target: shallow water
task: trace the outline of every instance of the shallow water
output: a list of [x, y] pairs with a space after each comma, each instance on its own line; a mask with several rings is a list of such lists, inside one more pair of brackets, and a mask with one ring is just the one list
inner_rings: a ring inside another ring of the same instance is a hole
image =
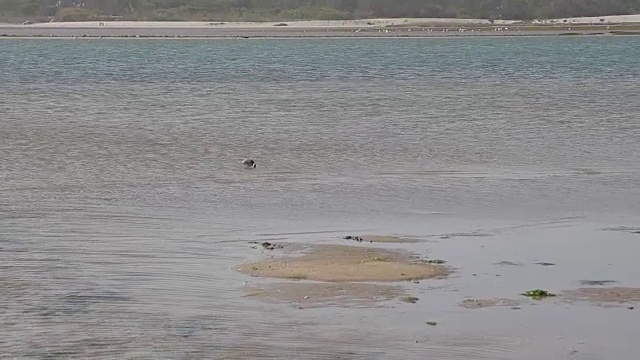
[[[554, 291], [579, 287], [579, 280], [617, 280], [621, 286], [637, 286], [639, 238], [630, 229], [640, 226], [640, 68], [640, 43], [634, 38], [602, 37], [594, 38], [217, 40], [145, 41], [108, 40], [66, 41], [13, 40], [0, 42], [0, 310], [0, 353], [9, 357], [242, 358], [352, 358], [533, 359], [632, 359], [640, 348], [630, 340], [637, 336], [638, 312], [551, 301], [519, 310], [465, 310], [455, 304], [467, 297], [512, 297], [529, 288], [547, 287]], [[298, 309], [289, 305], [264, 304], [243, 298], [243, 281], [258, 282], [232, 270], [239, 263], [262, 256], [246, 242], [271, 238], [302, 242], [333, 241], [356, 232], [421, 236], [426, 242], [402, 245], [419, 253], [443, 258], [460, 269], [453, 279], [406, 286], [422, 300], [416, 304], [389, 304], [385, 309]], [[244, 157], [257, 160], [257, 170], [245, 170], [239, 164]], [[492, 264], [502, 261], [522, 262], [526, 266], [503, 268]], [[559, 264], [548, 268], [532, 264], [540, 260]], [[438, 327], [423, 325], [435, 317]]]

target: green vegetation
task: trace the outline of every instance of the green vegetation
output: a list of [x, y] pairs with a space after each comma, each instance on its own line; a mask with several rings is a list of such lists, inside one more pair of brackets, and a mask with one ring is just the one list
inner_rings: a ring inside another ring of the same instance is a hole
[[526, 292], [522, 294], [523, 296], [530, 297], [537, 300], [542, 299], [549, 297], [552, 297], [557, 296], [545, 290], [537, 289], [535, 290], [526, 291]]
[[579, 16], [595, 16], [640, 13], [640, 0], [0, 0], [0, 16], [5, 19], [19, 20], [30, 19], [54, 19], [58, 21], [113, 19], [142, 20], [193, 20], [216, 21], [244, 20], [246, 21], [312, 19], [344, 19], [390, 17], [437, 17], [529, 20], [539, 18], [555, 18]]

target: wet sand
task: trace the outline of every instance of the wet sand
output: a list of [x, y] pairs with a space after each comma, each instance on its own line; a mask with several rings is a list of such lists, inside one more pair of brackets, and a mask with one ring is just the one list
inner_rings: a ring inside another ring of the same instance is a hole
[[[416, 284], [425, 279], [445, 279], [452, 273], [451, 269], [442, 265], [446, 261], [422, 259], [403, 248], [402, 244], [416, 244], [416, 238], [387, 235], [348, 235], [343, 240], [355, 241], [362, 244], [354, 246], [331, 244], [311, 244], [292, 243], [282, 244], [266, 242], [261, 243], [262, 247], [271, 252], [271, 259], [243, 264], [235, 270], [253, 277], [298, 280], [313, 280], [313, 282], [302, 282], [270, 283], [248, 287], [244, 296], [270, 302], [279, 302], [296, 304], [307, 307], [338, 306], [380, 306], [387, 301], [394, 300], [415, 304], [420, 298], [410, 296], [406, 288], [381, 283], [405, 283], [411, 279]], [[469, 298], [459, 301], [458, 306], [469, 309], [504, 307], [519, 309], [522, 304], [532, 304], [542, 301], [587, 301], [597, 303], [623, 303], [640, 301], [640, 289], [625, 287], [590, 287], [571, 290], [565, 290], [560, 294], [549, 292], [549, 296], [530, 296], [524, 291], [511, 298], [494, 297], [484, 298]], [[601, 286], [616, 283], [614, 280], [581, 280], [580, 285]], [[524, 263], [501, 261], [491, 264], [504, 269], [510, 267], [525, 267]], [[282, 257], [280, 253], [273, 255], [273, 250], [286, 249], [290, 253], [303, 252], [297, 256]], [[376, 248], [368, 245], [375, 242], [396, 245], [393, 249]], [[529, 265], [552, 264], [544, 262], [535, 262]]]
[[566, 291], [565, 294], [569, 299], [576, 300], [583, 300], [600, 303], [617, 303], [640, 302], [640, 288], [620, 287], [612, 287], [610, 288], [578, 288], [580, 289]]
[[[270, 284], [248, 287], [246, 296], [266, 301], [295, 303], [301, 306], [327, 306], [331, 305], [347, 307], [356, 306], [380, 306], [385, 302], [395, 299], [399, 301], [414, 303], [419, 299], [409, 295], [402, 287], [365, 282], [405, 282], [411, 280], [417, 284], [421, 279], [444, 278], [451, 272], [446, 266], [432, 264], [404, 250], [391, 250], [361, 246], [352, 246], [328, 244], [314, 244], [303, 255], [249, 263], [241, 266], [236, 270], [255, 277], [272, 278], [281, 278], [297, 280], [314, 280], [318, 282], [307, 283], [295, 282]], [[286, 248], [290, 250], [301, 247], [293, 244], [285, 245], [267, 242], [263, 242], [262, 247], [270, 251]], [[398, 237], [369, 235], [364, 238], [381, 242], [401, 242]]]
[[398, 286], [363, 283], [304, 283], [292, 282], [288, 283], [265, 284], [248, 288], [246, 297], [253, 298], [269, 302], [294, 303], [304, 307], [317, 306], [338, 306], [342, 307], [365, 306], [382, 306], [388, 301], [408, 296], [404, 289]]
[[460, 305], [465, 308], [472, 309], [477, 309], [491, 307], [500, 307], [504, 306], [511, 307], [515, 307], [521, 304], [521, 302], [513, 299], [508, 299], [495, 298], [491, 299], [467, 299], [461, 302]]

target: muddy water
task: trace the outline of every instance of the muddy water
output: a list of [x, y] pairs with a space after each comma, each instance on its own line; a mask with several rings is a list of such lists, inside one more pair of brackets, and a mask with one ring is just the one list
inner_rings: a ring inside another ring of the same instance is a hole
[[[517, 294], [540, 287], [556, 293], [584, 287], [581, 281], [616, 280], [615, 287], [640, 287], [636, 257], [639, 249], [640, 159], [638, 91], [640, 49], [631, 38], [556, 39], [508, 39], [205, 41], [5, 41], [0, 46], [0, 355], [21, 358], [223, 358], [421, 359], [427, 356], [444, 359], [636, 359], [638, 312], [623, 306], [610, 307], [560, 297], [532, 303]], [[408, 250], [425, 257], [445, 259], [457, 272], [447, 279], [399, 283], [407, 294], [420, 298], [414, 305], [394, 299], [363, 307], [325, 306], [305, 308], [293, 303], [270, 303], [246, 296], [246, 288], [275, 281], [249, 277], [234, 270], [240, 264], [274, 256], [274, 252], [252, 249], [248, 241], [354, 244], [341, 238], [350, 234], [393, 235], [420, 240], [406, 243], [375, 243], [376, 247]], [[471, 299], [520, 299], [520, 310], [507, 307], [463, 308], [459, 303]], [[255, 158], [258, 168], [249, 171], [239, 165], [243, 158]], [[522, 266], [494, 266], [503, 261]]]

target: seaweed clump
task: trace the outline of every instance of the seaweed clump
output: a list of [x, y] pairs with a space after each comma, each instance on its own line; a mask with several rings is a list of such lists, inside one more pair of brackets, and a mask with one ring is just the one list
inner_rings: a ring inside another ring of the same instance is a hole
[[532, 298], [536, 300], [545, 299], [543, 298], [551, 297], [555, 297], [556, 295], [545, 290], [537, 289], [533, 290], [530, 290], [523, 293], [521, 295]]

